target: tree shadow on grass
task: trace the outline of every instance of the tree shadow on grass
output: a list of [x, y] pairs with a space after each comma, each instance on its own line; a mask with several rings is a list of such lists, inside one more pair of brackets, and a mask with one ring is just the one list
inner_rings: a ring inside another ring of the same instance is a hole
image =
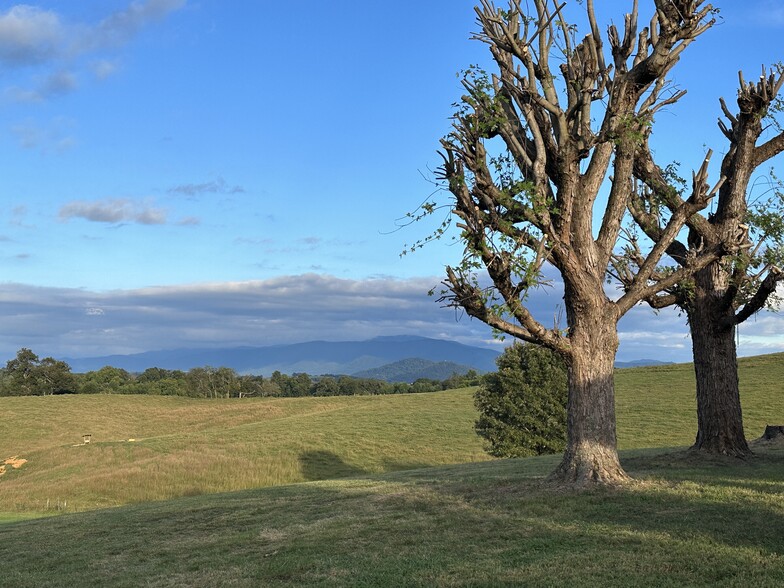
[[[347, 463], [339, 456], [333, 452], [322, 450], [308, 450], [299, 455], [300, 468], [303, 476], [307, 481], [312, 481], [336, 479], [366, 475], [379, 475], [378, 471], [365, 470]], [[407, 470], [413, 470], [432, 467], [433, 464], [425, 462], [400, 462], [389, 460], [382, 460], [382, 472], [397, 472]]]
[[299, 457], [300, 466], [303, 477], [308, 481], [312, 481], [343, 478], [367, 474], [365, 470], [356, 467], [347, 463], [337, 455], [331, 452], [322, 450], [312, 450], [301, 453]]

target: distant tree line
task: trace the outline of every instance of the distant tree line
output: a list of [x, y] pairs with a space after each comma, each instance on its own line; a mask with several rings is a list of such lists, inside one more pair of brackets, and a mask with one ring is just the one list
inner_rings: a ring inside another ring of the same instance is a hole
[[185, 371], [152, 367], [137, 375], [121, 368], [106, 366], [98, 370], [75, 375], [67, 363], [49, 357], [41, 359], [28, 348], [17, 351], [17, 356], [0, 369], [0, 396], [18, 396], [64, 394], [140, 394], [190, 397], [197, 398], [290, 397], [392, 394], [430, 392], [477, 385], [481, 378], [474, 370], [462, 375], [454, 375], [444, 380], [420, 379], [412, 383], [391, 382], [341, 375], [329, 375], [313, 377], [303, 373], [288, 375], [276, 371], [269, 377], [258, 375], [240, 375], [233, 368], [204, 366]]

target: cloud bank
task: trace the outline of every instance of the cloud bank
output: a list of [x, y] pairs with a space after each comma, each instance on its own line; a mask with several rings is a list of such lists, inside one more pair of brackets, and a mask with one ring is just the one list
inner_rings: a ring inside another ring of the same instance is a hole
[[[471, 345], [500, 345], [486, 326], [451, 309], [442, 308], [426, 293], [438, 283], [438, 278], [348, 280], [326, 275], [309, 274], [256, 281], [169, 286], [93, 293], [82, 289], [46, 288], [8, 283], [0, 285], [0, 359], [10, 359], [20, 347], [29, 347], [41, 355], [76, 357], [129, 353], [182, 347], [201, 348], [248, 345], [259, 346], [319, 340], [362, 340], [383, 335], [413, 334], [452, 340]], [[691, 348], [684, 319], [673, 312], [654, 313], [643, 306], [633, 309], [619, 324], [621, 343], [618, 359], [623, 361], [646, 358], [685, 362], [691, 360]], [[784, 351], [782, 316], [764, 313], [754, 322], [741, 326], [740, 352], [744, 355]], [[539, 319], [551, 323], [561, 301], [557, 290], [537, 290], [528, 301]]]

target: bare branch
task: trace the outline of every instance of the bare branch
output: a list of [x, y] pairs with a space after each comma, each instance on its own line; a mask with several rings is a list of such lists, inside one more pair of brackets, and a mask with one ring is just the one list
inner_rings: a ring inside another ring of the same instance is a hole
[[760, 284], [756, 292], [734, 316], [731, 324], [724, 325], [730, 327], [742, 323], [764, 307], [770, 297], [776, 290], [778, 283], [784, 280], [784, 272], [775, 266], [772, 266], [769, 271], [766, 277]]

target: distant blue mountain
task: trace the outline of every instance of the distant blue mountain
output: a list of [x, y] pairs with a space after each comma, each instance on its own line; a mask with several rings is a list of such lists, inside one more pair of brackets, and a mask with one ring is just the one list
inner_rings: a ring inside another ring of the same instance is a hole
[[420, 379], [445, 380], [455, 375], [464, 375], [473, 368], [449, 361], [434, 361], [418, 358], [408, 358], [375, 368], [350, 374], [356, 377], [387, 381], [388, 382], [403, 382], [412, 383]]
[[495, 359], [500, 353], [492, 349], [470, 346], [450, 341], [414, 336], [386, 336], [363, 341], [336, 342], [318, 341], [285, 345], [204, 349], [178, 349], [146, 352], [137, 354], [65, 359], [75, 372], [95, 371], [107, 365], [139, 373], [150, 367], [186, 370], [202, 366], [229, 367], [240, 373], [269, 375], [276, 370], [288, 374], [303, 372], [313, 375], [330, 374], [353, 374], [410, 358], [418, 358], [435, 362], [451, 362], [483, 372], [496, 370]]
[[637, 360], [622, 362], [615, 362], [615, 367], [618, 368], [644, 367], [647, 366], [668, 365], [672, 365], [674, 363], [672, 362], [663, 361], [651, 359], [641, 359]]

